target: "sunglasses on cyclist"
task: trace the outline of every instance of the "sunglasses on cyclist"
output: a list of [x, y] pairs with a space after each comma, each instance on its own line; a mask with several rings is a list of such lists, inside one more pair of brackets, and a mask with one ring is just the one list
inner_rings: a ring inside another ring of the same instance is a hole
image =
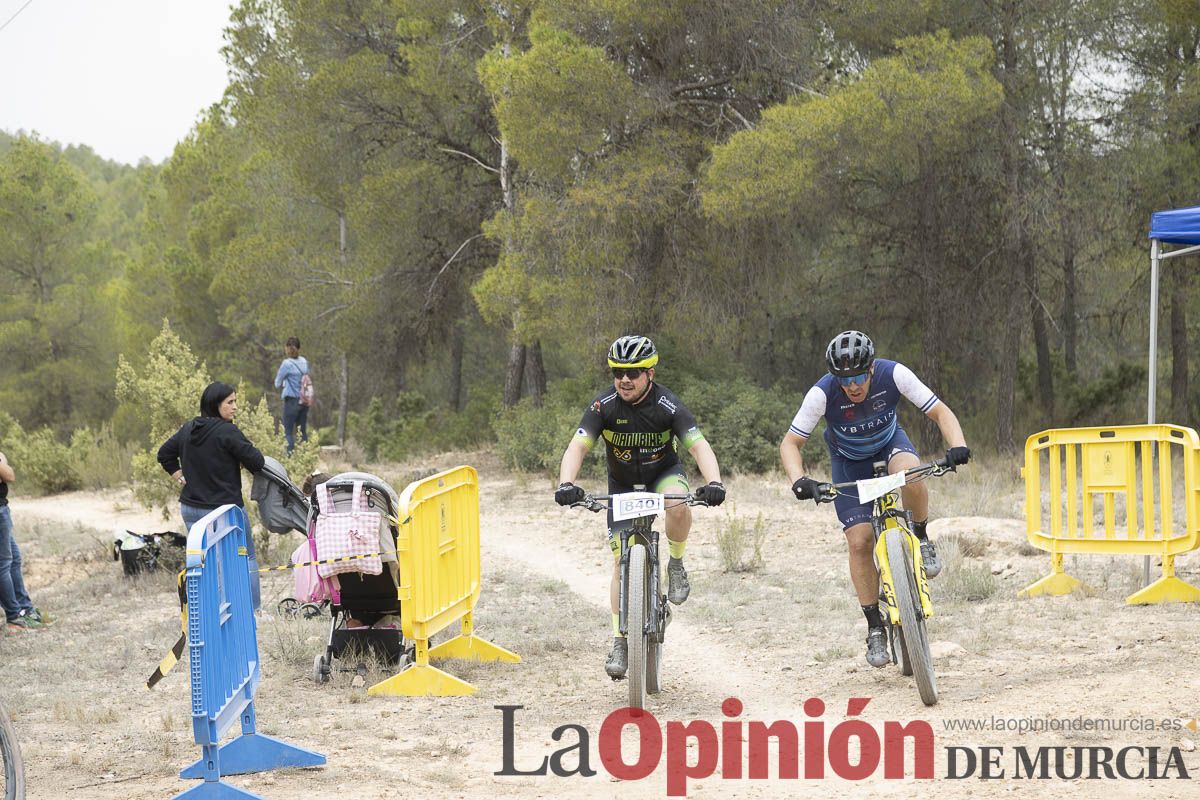
[[641, 376], [646, 370], [643, 368], [612, 368], [612, 374], [615, 379], [621, 379], [627, 376], [631, 380], [635, 380]]
[[841, 386], [847, 387], [853, 385], [860, 385], [866, 382], [870, 377], [870, 373], [866, 372], [859, 375], [844, 377], [838, 377], [838, 381]]

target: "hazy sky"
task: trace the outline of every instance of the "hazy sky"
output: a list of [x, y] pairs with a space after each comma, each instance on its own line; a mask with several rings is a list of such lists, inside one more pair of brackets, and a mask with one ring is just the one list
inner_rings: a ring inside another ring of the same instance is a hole
[[[176, 142], [186, 135], [203, 109], [220, 99], [228, 78], [220, 52], [230, 12], [230, 0], [35, 0], [0, 32], [0, 128], [9, 132], [36, 131], [44, 138], [67, 144], [87, 144], [105, 158], [135, 164], [145, 156], [158, 163], [170, 155]], [[0, 26], [28, 1], [0, 0]]]

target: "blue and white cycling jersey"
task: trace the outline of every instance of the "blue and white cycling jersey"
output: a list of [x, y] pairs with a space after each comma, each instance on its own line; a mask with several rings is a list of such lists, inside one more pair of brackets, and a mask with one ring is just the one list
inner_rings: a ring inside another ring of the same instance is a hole
[[834, 376], [827, 373], [807, 393], [789, 429], [793, 433], [809, 439], [821, 418], [825, 418], [827, 426], [825, 437], [831, 451], [851, 460], [872, 459], [890, 441], [898, 428], [896, 409], [901, 396], [906, 397], [925, 414], [940, 402], [938, 397], [905, 366], [895, 361], [876, 358], [868, 396], [860, 403], [851, 402]]

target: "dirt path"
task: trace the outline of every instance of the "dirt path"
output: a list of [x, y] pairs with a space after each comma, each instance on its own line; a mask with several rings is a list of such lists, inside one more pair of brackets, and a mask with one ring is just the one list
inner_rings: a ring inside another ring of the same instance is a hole
[[[871, 670], [861, 661], [865, 627], [849, 590], [843, 542], [831, 512], [798, 506], [768, 478], [730, 480], [732, 502], [720, 510], [698, 509], [687, 558], [694, 593], [672, 620], [664, 665], [665, 689], [648, 703], [659, 722], [701, 720], [722, 724], [721, 702], [735, 696], [745, 707], [740, 722], [805, 721], [804, 700], [824, 700], [826, 732], [845, 719], [849, 697], [868, 697], [867, 722], [927, 720], [936, 733], [935, 781], [869, 779], [863, 782], [699, 779], [687, 783], [691, 797], [875, 797], [879, 796], [1092, 798], [1194, 797], [1191, 780], [1013, 780], [1013, 747], [1154, 745], [1182, 747], [1198, 737], [1188, 731], [1057, 733], [948, 730], [949, 723], [1001, 720], [1180, 718], [1200, 717], [1200, 678], [1194, 663], [1200, 640], [1194, 607], [1130, 608], [1123, 604], [1137, 566], [1111, 559], [1082, 560], [1069, 568], [1097, 587], [1094, 594], [1032, 601], [1015, 599], [1016, 590], [1046, 571], [1047, 557], [1020, 555], [1021, 521], [975, 517], [937, 520], [934, 533], [973, 536], [984, 552], [959, 567], [992, 590], [983, 600], [966, 600], [962, 580], [940, 578], [934, 589], [939, 615], [931, 624], [942, 701], [935, 708], [922, 707], [912, 683], [893, 669]], [[667, 784], [662, 766], [645, 781], [613, 782], [598, 761], [596, 737], [606, 716], [625, 701], [625, 685], [607, 680], [601, 668], [609, 640], [607, 591], [610, 563], [600, 516], [554, 507], [543, 480], [511, 475], [485, 460], [481, 472], [484, 584], [477, 617], [479, 634], [522, 655], [521, 665], [450, 663], [444, 669], [480, 687], [477, 695], [461, 698], [373, 698], [343, 673], [319, 688], [308, 677], [312, 657], [323, 648], [326, 622], [295, 622], [267, 616], [258, 625], [264, 678], [256, 701], [260, 731], [327, 754], [328, 767], [233, 778], [230, 782], [270, 798], [336, 797], [664, 797]], [[0, 638], [0, 672], [25, 746], [32, 797], [160, 799], [187, 789], [176, 773], [198, 756], [189, 726], [186, 671], [180, 669], [151, 694], [140, 685], [179, 630], [169, 576], [126, 581], [105, 549], [113, 527], [149, 532], [173, 527], [135, 506], [125, 491], [13, 499], [13, 512], [35, 601], [58, 612], [63, 622], [45, 633]], [[517, 706], [512, 760], [518, 769], [532, 769], [579, 734], [555, 729], [574, 724], [589, 733], [591, 777], [496, 776], [504, 760], [500, 705]], [[723, 573], [714, 533], [734, 518], [762, 526], [764, 565], [753, 574]], [[1005, 779], [947, 781], [946, 747], [1005, 746]], [[287, 573], [275, 573], [263, 583], [268, 608], [291, 589]], [[1200, 774], [1198, 752], [1180, 750], [1189, 773]]]

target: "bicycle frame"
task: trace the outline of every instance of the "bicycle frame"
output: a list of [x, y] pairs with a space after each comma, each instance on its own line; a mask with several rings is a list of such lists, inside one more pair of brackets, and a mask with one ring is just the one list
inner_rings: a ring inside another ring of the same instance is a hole
[[[900, 493], [899, 488], [894, 488], [873, 500], [871, 523], [875, 540], [874, 557], [880, 573], [881, 585], [888, 611], [888, 621], [893, 625], [900, 625], [892, 567], [887, 555], [886, 542], [888, 530], [898, 529], [903, 533], [905, 543], [912, 555], [922, 617], [927, 619], [934, 616], [928, 579], [920, 551], [920, 542], [912, 532], [910, 515], [899, 507]], [[904, 471], [906, 482], [913, 482], [954, 470], [954, 466], [945, 460], [920, 465]], [[816, 502], [829, 502], [845, 490], [858, 486], [858, 481], [837, 484], [820, 484]], [[888, 476], [886, 461], [873, 463], [873, 473], [877, 479]], [[909, 476], [916, 480], [908, 481]]]
[[[888, 611], [889, 623], [899, 626], [900, 622], [890, 561], [887, 556], [886, 539], [887, 530], [897, 529], [901, 530], [906, 545], [912, 553], [922, 614], [926, 620], [934, 616], [927, 574], [921, 557], [919, 540], [911, 531], [911, 519], [909, 513], [899, 508], [899, 490], [893, 490], [873, 501], [872, 526], [875, 539], [874, 556], [880, 575], [880, 580]], [[875, 476], [887, 475], [886, 466], [882, 461], [875, 465]]]

